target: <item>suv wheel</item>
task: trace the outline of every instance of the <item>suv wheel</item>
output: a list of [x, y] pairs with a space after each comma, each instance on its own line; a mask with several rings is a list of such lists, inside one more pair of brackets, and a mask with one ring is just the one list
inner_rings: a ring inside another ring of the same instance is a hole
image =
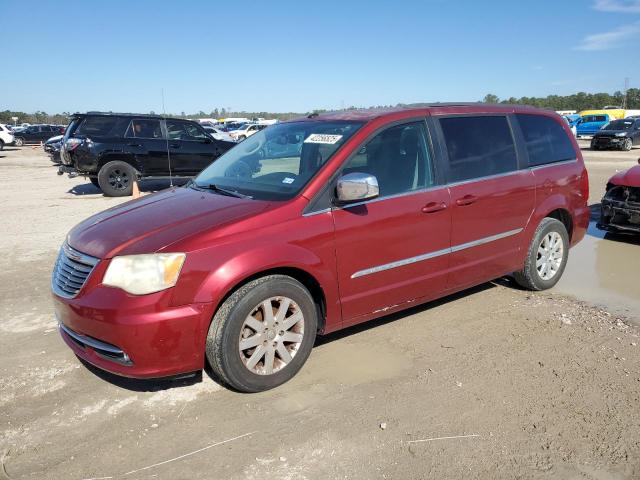
[[227, 385], [241, 392], [256, 392], [271, 389], [288, 381], [300, 370], [310, 354], [315, 340], [317, 325], [317, 308], [309, 292], [301, 283], [290, 277], [282, 275], [269, 275], [250, 282], [238, 289], [224, 302], [215, 315], [209, 329], [206, 344], [206, 355], [215, 375]]
[[553, 287], [561, 278], [567, 262], [569, 246], [569, 239], [567, 231], [563, 223], [553, 218], [544, 218], [538, 227], [531, 242], [523, 270], [514, 273], [514, 277], [517, 283], [528, 290], [544, 290]]
[[626, 138], [623, 144], [623, 150], [628, 151], [629, 151], [632, 149], [633, 143], [631, 138]]
[[127, 163], [120, 161], [112, 161], [105, 164], [100, 170], [97, 177], [98, 185], [106, 196], [110, 196], [114, 197], [121, 196], [131, 196], [133, 183], [135, 180], [135, 170]]
[[22, 147], [24, 144], [24, 139], [21, 137], [15, 137], [15, 145], [19, 147]]

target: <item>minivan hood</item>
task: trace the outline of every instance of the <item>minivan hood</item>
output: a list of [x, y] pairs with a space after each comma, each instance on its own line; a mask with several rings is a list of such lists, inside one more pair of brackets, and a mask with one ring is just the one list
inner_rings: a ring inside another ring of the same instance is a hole
[[172, 188], [167, 190], [125, 203], [92, 216], [75, 226], [68, 235], [67, 241], [70, 246], [79, 251], [98, 258], [110, 258], [117, 255], [149, 253], [155, 252], [179, 240], [199, 232], [215, 228], [253, 216], [267, 209], [271, 202], [225, 196], [206, 191], [199, 191], [189, 188]]
[[620, 172], [610, 178], [609, 183], [616, 185], [626, 186], [633, 187], [640, 187], [640, 164], [625, 171]]

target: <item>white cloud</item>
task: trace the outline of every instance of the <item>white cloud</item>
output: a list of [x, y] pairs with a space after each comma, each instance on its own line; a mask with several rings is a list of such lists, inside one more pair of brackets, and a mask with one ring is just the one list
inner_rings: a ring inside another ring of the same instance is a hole
[[581, 45], [576, 47], [577, 50], [594, 51], [600, 51], [607, 50], [624, 45], [626, 41], [635, 37], [640, 36], [640, 22], [621, 26], [611, 31], [589, 35], [584, 38]]
[[640, 0], [595, 0], [593, 7], [595, 10], [607, 12], [636, 13], [640, 13]]

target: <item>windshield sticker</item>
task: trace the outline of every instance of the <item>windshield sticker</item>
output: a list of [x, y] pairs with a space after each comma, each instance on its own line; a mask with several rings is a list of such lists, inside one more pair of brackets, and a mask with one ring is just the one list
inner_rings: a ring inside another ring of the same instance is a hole
[[320, 134], [312, 134], [304, 140], [304, 143], [328, 144], [336, 144], [344, 135]]
[[288, 184], [292, 184], [294, 182], [294, 178], [287, 177], [282, 180], [282, 183]]

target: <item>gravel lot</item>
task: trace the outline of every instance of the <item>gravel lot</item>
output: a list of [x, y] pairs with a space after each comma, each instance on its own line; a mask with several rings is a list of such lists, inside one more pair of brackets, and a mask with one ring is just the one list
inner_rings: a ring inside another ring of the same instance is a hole
[[[640, 241], [605, 238], [593, 229], [571, 255], [565, 278], [554, 291], [534, 294], [516, 289], [508, 279], [487, 284], [454, 296], [320, 339], [305, 367], [293, 381], [270, 392], [248, 395], [227, 391], [207, 376], [186, 381], [136, 381], [116, 378], [81, 364], [59, 338], [49, 296], [51, 266], [68, 229], [85, 217], [125, 200], [104, 197], [86, 180], [60, 177], [40, 148], [7, 148], [0, 153], [2, 221], [0, 284], [0, 479], [166, 479], [406, 479], [439, 478], [492, 479], [640, 479], [640, 355], [639, 302]], [[618, 169], [629, 168], [640, 155], [637, 148], [631, 152], [584, 152], [591, 178], [591, 204], [598, 204], [606, 179]], [[165, 187], [165, 183], [142, 184], [143, 191]]]

